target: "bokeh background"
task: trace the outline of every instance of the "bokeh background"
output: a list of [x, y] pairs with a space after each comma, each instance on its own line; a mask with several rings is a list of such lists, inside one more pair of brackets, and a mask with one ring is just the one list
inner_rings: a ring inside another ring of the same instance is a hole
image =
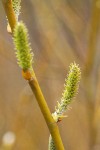
[[[69, 69], [69, 65], [74, 61], [80, 65], [82, 73], [82, 77], [79, 92], [75, 100], [70, 106], [72, 109], [68, 110], [66, 114], [68, 117], [62, 120], [59, 124], [59, 128], [64, 145], [66, 150], [100, 150], [100, 65], [100, 49], [99, 51], [100, 43], [100, 0], [31, 0], [22, 0], [22, 6], [21, 10], [20, 19], [24, 21], [29, 31], [30, 37], [31, 46], [34, 53], [34, 62], [33, 66], [40, 85], [51, 111], [53, 113], [58, 100], [60, 100], [63, 89], [64, 82]], [[48, 144], [49, 132], [36, 100], [27, 83], [21, 76], [21, 70], [18, 66], [16, 61], [14, 47], [11, 35], [6, 32], [7, 24], [4, 9], [0, 0], [0, 144], [2, 148], [2, 140], [5, 134], [10, 131], [14, 133], [16, 137], [16, 139], [12, 149], [15, 150], [47, 150]]]

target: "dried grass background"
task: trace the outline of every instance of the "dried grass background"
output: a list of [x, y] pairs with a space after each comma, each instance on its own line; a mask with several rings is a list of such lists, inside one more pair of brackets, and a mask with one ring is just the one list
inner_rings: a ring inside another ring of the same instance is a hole
[[[32, 48], [34, 52], [34, 62], [33, 66], [43, 92], [52, 113], [58, 100], [60, 100], [63, 88], [64, 81], [67, 73], [69, 64], [74, 61], [79, 64], [83, 71], [84, 66], [87, 56], [89, 46], [90, 30], [92, 14], [93, 6], [96, 5], [97, 0], [91, 1], [93, 0], [28, 0], [22, 0], [22, 8], [20, 17], [25, 23], [29, 30], [30, 40], [32, 44]], [[0, 144], [2, 144], [2, 138], [4, 134], [8, 131], [13, 131], [17, 138], [13, 150], [47, 150], [49, 133], [48, 129], [39, 108], [35, 98], [30, 89], [26, 81], [24, 81], [21, 75], [21, 71], [17, 64], [14, 52], [14, 48], [11, 37], [6, 30], [6, 24], [5, 13], [1, 1], [0, 2]], [[82, 79], [80, 89], [75, 101], [71, 105], [72, 109], [67, 112], [68, 117], [59, 123], [59, 127], [62, 139], [66, 150], [100, 150], [100, 105], [100, 69], [99, 65], [100, 61], [100, 49], [99, 51], [100, 43], [100, 31], [98, 26], [98, 32], [96, 33], [95, 48], [92, 73], [88, 76], [87, 74], [87, 80], [83, 81]], [[92, 86], [92, 93], [87, 92]], [[86, 83], [90, 80], [89, 84], [84, 84]], [[82, 73], [82, 78], [85, 76]]]

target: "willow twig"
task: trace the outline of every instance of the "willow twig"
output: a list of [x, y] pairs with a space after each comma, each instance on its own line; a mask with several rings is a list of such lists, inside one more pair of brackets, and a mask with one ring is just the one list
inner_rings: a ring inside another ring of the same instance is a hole
[[8, 17], [9, 24], [11, 28], [12, 32], [13, 32], [15, 26], [17, 21], [16, 18], [13, 8], [12, 4], [12, 0], [2, 0], [3, 5], [6, 13], [7, 19]]
[[[28, 68], [25, 66], [27, 66], [25, 62], [23, 63], [22, 61], [25, 61], [26, 56], [23, 60], [23, 58], [19, 53], [20, 51], [21, 53], [20, 48], [19, 48], [18, 55], [16, 55], [20, 58], [18, 59], [22, 59], [21, 62], [20, 61], [20, 65], [22, 68], [23, 72], [23, 76], [27, 81], [28, 79], [28, 82], [33, 92], [34, 93], [40, 108], [42, 113], [44, 117], [50, 132], [54, 141], [55, 145], [57, 149], [58, 150], [64, 150], [64, 147], [60, 136], [58, 127], [51, 114], [45, 99], [43, 95], [37, 80], [34, 72], [32, 68], [30, 67], [28, 71]], [[12, 32], [14, 31], [16, 23], [17, 22], [16, 19], [13, 9], [12, 5], [11, 0], [2, 0], [5, 10]], [[27, 44], [28, 37], [26, 37], [27, 32], [25, 28], [24, 28], [25, 30], [23, 31], [23, 26], [22, 28], [23, 24], [18, 31], [19, 33], [14, 35], [14, 38], [16, 38], [18, 34], [19, 36], [17, 37], [21, 38], [18, 42], [20, 42], [21, 41], [24, 48], [28, 49], [30, 52], [30, 47], [28, 43]], [[21, 48], [23, 54], [23, 52], [27, 55], [28, 60], [29, 59], [30, 59], [29, 55], [27, 54], [28, 53], [22, 50], [25, 50]], [[26, 45], [25, 47], [23, 44], [23, 40], [25, 43]], [[22, 40], [22, 37], [23, 39], [25, 36], [25, 38], [26, 39]], [[16, 44], [17, 42], [17, 41], [16, 39], [15, 42]], [[16, 47], [21, 45], [19, 44]], [[20, 29], [21, 31], [21, 32], [19, 31]], [[23, 68], [24, 65], [25, 68]]]
[[61, 138], [59, 132], [58, 127], [56, 123], [51, 114], [46, 102], [41, 90], [37, 80], [36, 77], [31, 80], [29, 80], [29, 84], [33, 92], [34, 93], [38, 103], [40, 107], [42, 113], [44, 117], [50, 132], [52, 136], [53, 140], [55, 144], [56, 149], [59, 150], [64, 150], [64, 146], [63, 146]]

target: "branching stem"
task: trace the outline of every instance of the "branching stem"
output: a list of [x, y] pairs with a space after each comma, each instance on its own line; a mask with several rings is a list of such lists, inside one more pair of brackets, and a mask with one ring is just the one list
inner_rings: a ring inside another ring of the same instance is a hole
[[40, 107], [42, 113], [44, 117], [48, 127], [53, 139], [57, 150], [64, 150], [64, 146], [63, 146], [61, 138], [59, 132], [57, 124], [54, 120], [51, 114], [46, 102], [41, 90], [37, 80], [35, 76], [35, 78], [31, 80], [29, 80], [29, 84], [33, 92], [34, 93], [38, 103]]
[[[24, 73], [25, 78], [27, 79], [28, 79], [28, 81], [31, 88], [33, 92], [34, 93], [40, 108], [42, 113], [44, 117], [50, 132], [50, 134], [51, 134], [55, 144], [56, 149], [59, 150], [64, 150], [64, 147], [60, 136], [58, 127], [51, 114], [45, 99], [43, 95], [37, 80], [34, 73], [33, 72], [34, 76], [32, 74], [32, 79], [30, 74], [29, 77], [28, 75], [29, 79], [27, 77], [27, 71], [25, 75]], [[15, 26], [17, 21], [16, 18], [16, 17], [14, 13], [12, 5], [12, 1], [10, 0], [2, 0], [3, 5], [8, 19], [12, 32], [13, 32]]]

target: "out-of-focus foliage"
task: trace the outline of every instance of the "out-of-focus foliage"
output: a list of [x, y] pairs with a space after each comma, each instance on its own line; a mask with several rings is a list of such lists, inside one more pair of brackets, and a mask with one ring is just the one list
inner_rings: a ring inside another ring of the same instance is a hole
[[[90, 0], [33, 0], [29, 1], [22, 1], [22, 6], [21, 15], [19, 19], [23, 18], [22, 19], [26, 24], [29, 30], [30, 37], [32, 45], [32, 49], [34, 49], [34, 64], [33, 66], [41, 87], [48, 104], [50, 106], [51, 112], [54, 112], [56, 102], [60, 100], [61, 95], [63, 88], [64, 81], [66, 76], [69, 64], [74, 61], [80, 64], [82, 72], [83, 72], [84, 65], [87, 58], [87, 55], [90, 43], [93, 44], [93, 42], [89, 42], [90, 36], [91, 19], [93, 18], [92, 12], [94, 6], [96, 7], [95, 11], [98, 15], [100, 14], [99, 5], [99, 0], [90, 1]], [[35, 98], [27, 84], [21, 76], [21, 71], [17, 65], [15, 56], [13, 43], [11, 37], [6, 30], [6, 23], [5, 14], [2, 5], [0, 0], [0, 143], [2, 146], [2, 139], [5, 134], [9, 131], [14, 132], [16, 136], [16, 140], [12, 150], [46, 150], [48, 146], [49, 133], [42, 115], [35, 99]], [[88, 74], [82, 74], [82, 80], [79, 92], [75, 101], [72, 105], [72, 109], [67, 112], [68, 117], [59, 123], [59, 127], [64, 144], [66, 150], [100, 150], [100, 126], [99, 128], [100, 120], [100, 69], [99, 65], [100, 53], [99, 48], [100, 44], [99, 39], [99, 27], [98, 27], [98, 32], [93, 35], [97, 38], [94, 41], [95, 49], [93, 65], [92, 71]], [[99, 18], [97, 22], [100, 22]]]

